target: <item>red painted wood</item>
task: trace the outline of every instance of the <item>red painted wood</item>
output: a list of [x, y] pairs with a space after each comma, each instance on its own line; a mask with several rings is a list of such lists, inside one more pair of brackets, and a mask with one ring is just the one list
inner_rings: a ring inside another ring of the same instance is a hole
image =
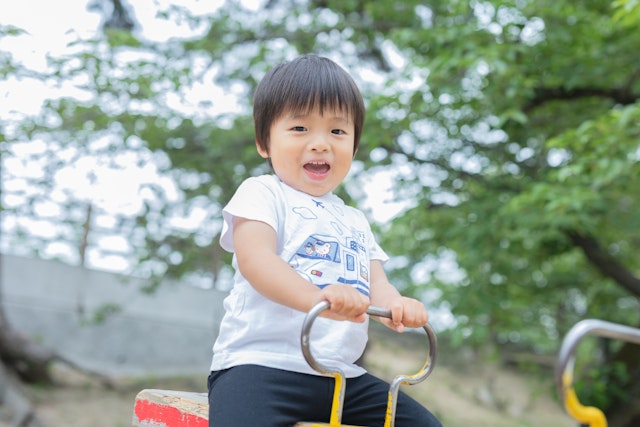
[[174, 407], [144, 400], [137, 400], [135, 405], [134, 412], [137, 418], [140, 423], [147, 423], [151, 427], [208, 427], [208, 419], [192, 414], [187, 414], [180, 411]]

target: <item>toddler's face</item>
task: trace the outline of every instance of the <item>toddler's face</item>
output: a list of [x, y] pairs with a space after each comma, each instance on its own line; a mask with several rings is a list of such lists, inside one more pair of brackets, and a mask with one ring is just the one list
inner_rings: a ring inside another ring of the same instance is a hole
[[268, 152], [257, 146], [261, 157], [270, 158], [275, 174], [285, 183], [298, 190], [314, 196], [321, 196], [334, 190], [345, 178], [352, 164], [354, 143], [354, 125], [345, 111], [324, 110], [322, 116], [317, 108], [306, 115], [296, 115], [286, 112], [272, 124], [270, 131], [270, 140]]

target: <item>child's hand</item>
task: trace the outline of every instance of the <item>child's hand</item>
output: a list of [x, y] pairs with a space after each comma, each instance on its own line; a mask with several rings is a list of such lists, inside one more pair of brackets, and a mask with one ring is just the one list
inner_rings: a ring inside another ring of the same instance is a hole
[[321, 316], [338, 320], [345, 320], [363, 323], [366, 319], [366, 311], [370, 304], [369, 299], [363, 294], [351, 286], [342, 284], [331, 284], [322, 289], [320, 300], [327, 300], [330, 304], [330, 308], [322, 313]]
[[400, 333], [404, 332], [405, 327], [416, 328], [424, 326], [428, 320], [428, 314], [425, 307], [420, 301], [406, 297], [399, 297], [390, 301], [385, 307], [391, 310], [392, 319], [384, 318], [380, 318], [380, 321], [388, 327]]

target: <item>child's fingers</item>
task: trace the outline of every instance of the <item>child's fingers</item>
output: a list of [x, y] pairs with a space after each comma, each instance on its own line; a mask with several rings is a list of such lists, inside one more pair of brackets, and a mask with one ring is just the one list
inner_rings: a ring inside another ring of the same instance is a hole
[[366, 311], [370, 301], [362, 294], [350, 286], [337, 284], [328, 286], [324, 288], [322, 294], [324, 299], [330, 303], [330, 309], [325, 313], [325, 317], [328, 317], [340, 320], [348, 320], [358, 322], [364, 322], [366, 319]]
[[379, 318], [380, 322], [382, 323], [389, 328], [395, 331], [400, 333], [404, 332], [405, 326], [401, 323], [398, 324], [394, 323], [392, 319], [384, 318]]
[[428, 319], [428, 314], [424, 305], [420, 302], [414, 299], [406, 298], [405, 301], [405, 306], [404, 315], [402, 320], [404, 325], [410, 327], [420, 327], [427, 323]]
[[391, 313], [391, 322], [393, 326], [393, 329], [397, 329], [403, 326], [405, 313], [405, 308], [403, 304], [401, 299], [393, 301], [390, 305], [389, 309]]
[[405, 297], [401, 297], [390, 302], [388, 308], [391, 313], [391, 319], [381, 319], [384, 324], [393, 329], [399, 332], [403, 332], [405, 327], [415, 328], [423, 326], [427, 323], [428, 315], [423, 304], [417, 300]]

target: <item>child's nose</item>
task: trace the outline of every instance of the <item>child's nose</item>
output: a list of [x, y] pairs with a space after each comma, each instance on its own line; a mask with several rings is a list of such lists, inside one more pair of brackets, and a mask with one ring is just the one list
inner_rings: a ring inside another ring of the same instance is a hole
[[320, 135], [314, 135], [310, 143], [310, 149], [313, 151], [317, 151], [322, 152], [330, 150], [329, 136], [318, 134]]

